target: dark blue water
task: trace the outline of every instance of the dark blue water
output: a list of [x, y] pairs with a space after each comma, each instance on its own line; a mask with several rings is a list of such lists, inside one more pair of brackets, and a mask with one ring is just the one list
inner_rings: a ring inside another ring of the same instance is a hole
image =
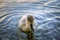
[[[0, 12], [5, 12], [4, 15], [0, 16], [0, 20], [2, 20], [2, 21], [0, 21], [0, 40], [19, 40], [19, 39], [21, 40], [22, 38], [23, 40], [27, 40], [27, 35], [25, 33], [20, 32], [17, 34], [17, 31], [19, 28], [18, 28], [18, 23], [20, 20], [19, 20], [21, 18], [21, 16], [26, 14], [32, 14], [34, 17], [37, 23], [37, 27], [35, 26], [34, 27], [36, 27], [36, 28], [34, 28], [34, 40], [60, 40], [60, 1], [59, 0], [54, 0], [50, 2], [50, 1], [47, 1], [47, 0], [46, 1], [39, 1], [39, 2], [21, 2], [21, 3], [17, 3], [17, 2], [4, 2], [5, 5], [5, 7], [2, 7], [0, 8]], [[4, 18], [4, 17], [6, 17]], [[3, 14], [3, 13], [2, 13]], [[5, 14], [6, 13], [6, 14]], [[19, 35], [19, 36], [18, 36]]]

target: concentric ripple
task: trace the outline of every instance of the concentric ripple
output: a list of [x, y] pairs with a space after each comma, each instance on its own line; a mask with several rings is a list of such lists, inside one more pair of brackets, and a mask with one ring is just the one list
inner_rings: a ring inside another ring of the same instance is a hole
[[44, 0], [37, 2], [4, 2], [2, 3], [6, 6], [2, 7], [0, 7], [0, 10], [1, 14], [5, 14], [4, 15], [0, 15], [0, 39], [3, 40], [20, 40], [18, 39], [23, 40], [21, 39], [26, 40], [27, 40], [27, 35], [26, 34], [19, 31], [18, 35], [17, 32], [18, 28], [19, 30], [18, 25], [19, 25], [18, 22], [19, 22], [22, 15], [31, 14], [33, 15], [36, 21], [37, 25], [38, 26], [34, 25], [35, 28], [33, 29], [35, 30], [34, 33], [34, 40], [60, 40], [60, 8], [59, 4], [60, 6], [59, 0], [53, 0], [49, 1], [51, 0], [47, 1], [42, 1]]

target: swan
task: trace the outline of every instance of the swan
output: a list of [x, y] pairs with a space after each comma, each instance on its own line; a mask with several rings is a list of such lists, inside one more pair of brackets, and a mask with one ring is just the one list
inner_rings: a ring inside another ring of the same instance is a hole
[[34, 17], [31, 15], [23, 15], [21, 18], [20, 23], [19, 21], [20, 26], [19, 24], [19, 29], [23, 32], [27, 34], [27, 36], [28, 40], [33, 40], [33, 35], [34, 29], [33, 29]]

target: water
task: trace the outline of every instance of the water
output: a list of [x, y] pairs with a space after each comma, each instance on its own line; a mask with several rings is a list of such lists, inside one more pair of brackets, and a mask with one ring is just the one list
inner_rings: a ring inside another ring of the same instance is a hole
[[22, 15], [28, 14], [32, 14], [34, 17], [37, 23], [37, 27], [35, 25], [34, 27], [36, 27], [36, 28], [34, 28], [35, 32], [34, 30], [34, 40], [60, 40], [60, 8], [59, 4], [60, 6], [59, 0], [55, 0], [49, 1], [45, 0], [47, 1], [32, 2], [20, 2], [22, 3], [18, 2], [4, 2], [4, 4], [5, 6], [0, 8], [0, 10], [1, 14], [5, 14], [3, 15], [1, 15], [0, 18], [0, 39], [5, 40], [19, 40], [20, 37], [20, 40], [23, 39], [23, 40], [27, 40], [27, 35], [24, 33], [20, 32], [19, 35], [21, 36], [18, 36], [17, 31], [18, 27], [18, 23], [20, 20], [18, 19], [20, 19]]

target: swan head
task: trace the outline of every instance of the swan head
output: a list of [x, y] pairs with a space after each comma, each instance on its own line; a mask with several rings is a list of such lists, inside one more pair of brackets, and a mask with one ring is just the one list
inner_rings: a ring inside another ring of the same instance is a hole
[[34, 19], [32, 15], [27, 15], [27, 19], [30, 24], [33, 24]]

